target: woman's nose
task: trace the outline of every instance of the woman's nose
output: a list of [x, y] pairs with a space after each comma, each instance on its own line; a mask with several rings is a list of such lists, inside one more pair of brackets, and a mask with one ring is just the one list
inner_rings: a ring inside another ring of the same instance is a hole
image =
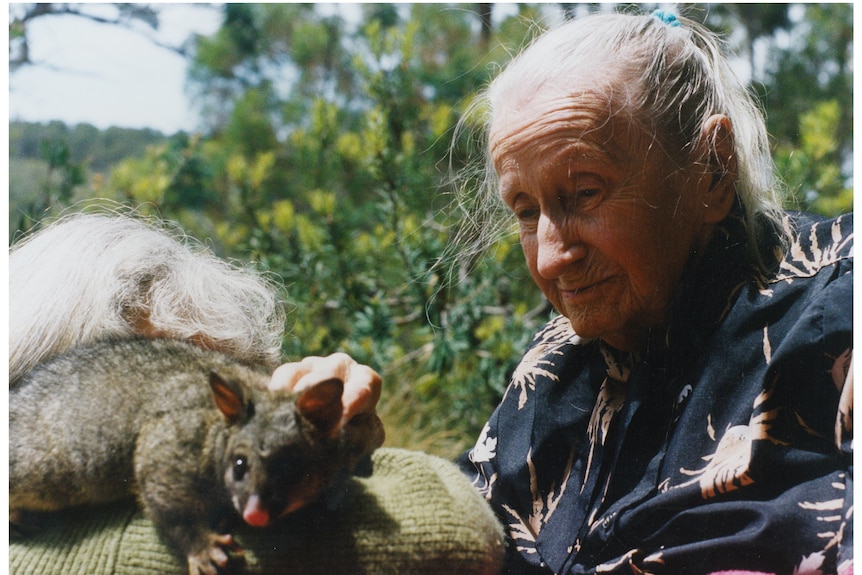
[[536, 265], [538, 274], [545, 279], [555, 279], [569, 271], [572, 265], [584, 258], [586, 251], [585, 247], [575, 229], [574, 222], [558, 222], [543, 215], [540, 219], [537, 234], [537, 258]]

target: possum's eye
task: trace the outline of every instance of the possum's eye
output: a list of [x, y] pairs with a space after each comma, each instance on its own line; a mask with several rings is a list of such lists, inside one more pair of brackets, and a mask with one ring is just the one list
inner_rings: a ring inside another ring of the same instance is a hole
[[248, 471], [248, 462], [246, 456], [235, 456], [233, 464], [233, 476], [235, 481], [240, 481], [244, 478]]

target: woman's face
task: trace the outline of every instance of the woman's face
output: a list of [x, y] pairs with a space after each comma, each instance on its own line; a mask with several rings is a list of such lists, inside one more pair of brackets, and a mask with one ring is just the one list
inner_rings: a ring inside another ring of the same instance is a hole
[[597, 90], [555, 97], [535, 93], [526, 98], [507, 101], [496, 113], [491, 127], [490, 152], [501, 183], [501, 195], [518, 220], [521, 241], [531, 276], [558, 311], [569, 319], [574, 330], [582, 337], [600, 337], [615, 348], [638, 350], [649, 329], [665, 323], [669, 303], [688, 259], [707, 242], [713, 226], [704, 223], [701, 194], [706, 171], [692, 166], [681, 167], [665, 155], [660, 142], [642, 129], [623, 111], [619, 111]]

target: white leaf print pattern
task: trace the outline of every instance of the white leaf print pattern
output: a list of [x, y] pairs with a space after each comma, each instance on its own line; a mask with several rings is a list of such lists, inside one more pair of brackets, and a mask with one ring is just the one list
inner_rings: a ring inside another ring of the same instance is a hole
[[554, 364], [551, 360], [543, 358], [549, 354], [563, 355], [561, 351], [553, 349], [554, 345], [544, 344], [538, 344], [529, 350], [512, 375], [511, 384], [506, 394], [513, 389], [519, 390], [518, 405], [519, 410], [523, 409], [528, 399], [528, 391], [535, 391], [536, 379], [537, 375], [541, 375], [553, 381], [559, 381], [558, 376], [541, 366], [553, 366]]
[[610, 426], [614, 418], [620, 411], [625, 403], [626, 394], [625, 383], [607, 377], [602, 384], [588, 427], [588, 435], [590, 442], [590, 450], [587, 461], [585, 475], [581, 489], [581, 494], [587, 484], [592, 466], [593, 459], [597, 446], [605, 444]]
[[824, 553], [816, 552], [803, 558], [797, 567], [794, 568], [793, 575], [823, 575], [823, 571], [821, 569], [825, 560]]
[[847, 349], [835, 359], [831, 372], [833, 383], [841, 392], [835, 426], [835, 443], [840, 450], [844, 441], [852, 439], [853, 429], [853, 391], [854, 385], [852, 361], [852, 350]]
[[581, 494], [588, 483], [591, 471], [593, 459], [597, 446], [605, 444], [611, 424], [624, 405], [626, 397], [626, 383], [629, 377], [633, 360], [631, 355], [627, 354], [622, 358], [618, 358], [609, 350], [602, 345], [600, 349], [607, 366], [607, 375], [600, 388], [588, 427], [588, 437], [590, 441], [590, 450], [587, 461], [585, 475], [581, 489]]
[[[695, 478], [674, 487], [678, 488], [699, 483], [702, 499], [713, 499], [717, 494], [730, 492], [755, 482], [748, 473], [750, 464], [752, 443], [756, 440], [768, 440], [775, 444], [786, 445], [787, 443], [770, 436], [771, 423], [778, 415], [780, 408], [762, 411], [752, 416], [748, 424], [728, 427], [719, 442], [714, 453], [702, 458], [708, 463], [703, 469], [693, 470], [679, 469], [681, 473]], [[769, 400], [774, 390], [771, 388], [760, 393], [754, 403], [755, 411]]]
[[492, 491], [497, 479], [497, 472], [493, 473], [489, 478], [487, 475], [486, 466], [481, 464], [490, 462], [496, 458], [497, 437], [489, 437], [490, 425], [486, 423], [479, 437], [475, 446], [470, 451], [468, 457], [477, 470], [477, 474], [472, 483], [479, 493], [489, 501], [492, 496]]
[[[801, 509], [817, 512], [817, 522], [823, 525], [825, 530], [818, 533], [818, 537], [826, 541], [822, 555], [831, 548], [841, 543], [844, 537], [844, 531], [846, 524], [852, 520], [852, 507], [845, 518], [843, 511], [846, 494], [843, 493], [846, 489], [845, 484], [836, 481], [832, 486], [841, 494], [839, 498], [819, 502], [804, 501], [797, 503]], [[806, 572], [799, 570], [800, 573]]]
[[771, 364], [772, 355], [772, 351], [771, 344], [769, 339], [768, 330], [768, 325], [763, 328], [763, 347], [764, 357], [767, 365]]
[[547, 494], [543, 496], [539, 493], [536, 469], [532, 459], [532, 449], [527, 453], [527, 463], [530, 476], [530, 486], [533, 503], [531, 512], [528, 517], [524, 517], [510, 506], [503, 504], [503, 508], [511, 517], [513, 521], [507, 525], [511, 539], [516, 543], [517, 551], [531, 554], [536, 552], [535, 545], [536, 539], [542, 529], [552, 517], [564, 495], [571, 472], [575, 455], [574, 450], [570, 451], [562, 479], [559, 484], [552, 484]]
[[[802, 245], [799, 237], [793, 237], [787, 256], [780, 264], [781, 272], [776, 277], [774, 281], [790, 281], [798, 277], [811, 277], [824, 267], [835, 263], [844, 257], [843, 252], [848, 243], [852, 243], [854, 234], [842, 235], [841, 224], [843, 217], [839, 217], [832, 221], [831, 233], [832, 241], [825, 249], [821, 249], [817, 237], [817, 231], [820, 224], [815, 224], [811, 226], [809, 235], [810, 247], [807, 251]], [[789, 216], [784, 218], [785, 231], [792, 234]]]
[[528, 400], [529, 392], [535, 390], [537, 376], [543, 376], [555, 382], [559, 381], [559, 377], [548, 369], [554, 366], [553, 356], [563, 356], [562, 346], [573, 343], [579, 344], [584, 342], [575, 335], [568, 320], [563, 316], [559, 316], [547, 324], [544, 330], [535, 337], [541, 341], [528, 350], [511, 377], [511, 382], [504, 397], [504, 402], [510, 391], [518, 389], [518, 409], [522, 410]]

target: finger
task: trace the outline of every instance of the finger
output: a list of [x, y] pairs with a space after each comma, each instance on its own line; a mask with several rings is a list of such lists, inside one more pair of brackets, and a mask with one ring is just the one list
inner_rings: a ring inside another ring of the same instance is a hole
[[381, 396], [382, 380], [379, 374], [369, 367], [361, 364], [355, 364], [350, 367], [345, 384], [342, 399], [344, 412], [341, 423], [342, 426], [356, 415], [363, 413], [373, 413]]
[[270, 383], [270, 389], [286, 389], [299, 392], [329, 379], [338, 379], [344, 382], [344, 389], [342, 397], [343, 413], [339, 428], [359, 413], [373, 413], [381, 395], [382, 381], [380, 375], [370, 367], [358, 363], [347, 354], [339, 352], [325, 357], [313, 356], [306, 357], [302, 361], [284, 364], [275, 370]]
[[298, 362], [293, 363], [287, 363], [280, 366], [274, 371], [269, 384], [269, 389], [274, 390], [278, 390], [283, 389], [292, 390], [300, 378], [308, 372], [310, 368], [304, 366]]
[[318, 383], [331, 379], [338, 379], [344, 381], [350, 365], [356, 363], [351, 357], [343, 353], [337, 353], [326, 357], [314, 356], [309, 356], [298, 362], [286, 363], [276, 369], [269, 385], [270, 389], [286, 389], [296, 391], [301, 391]]

